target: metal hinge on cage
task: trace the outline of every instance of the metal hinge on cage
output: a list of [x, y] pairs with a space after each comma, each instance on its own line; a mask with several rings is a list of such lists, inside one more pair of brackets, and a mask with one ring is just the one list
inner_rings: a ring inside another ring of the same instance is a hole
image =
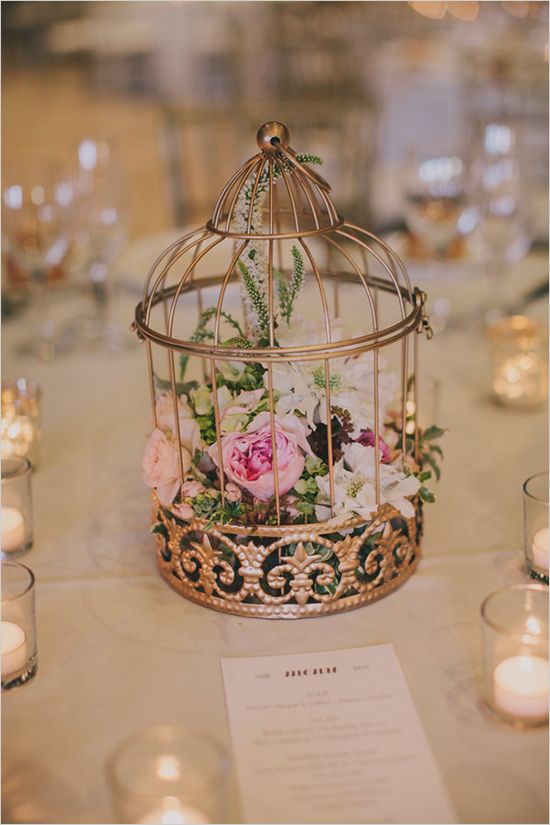
[[415, 303], [417, 307], [420, 307], [422, 313], [420, 323], [417, 331], [420, 333], [425, 332], [428, 341], [433, 337], [433, 331], [430, 325], [429, 315], [425, 311], [425, 306], [427, 299], [426, 293], [418, 288], [415, 288], [414, 294], [415, 296]]

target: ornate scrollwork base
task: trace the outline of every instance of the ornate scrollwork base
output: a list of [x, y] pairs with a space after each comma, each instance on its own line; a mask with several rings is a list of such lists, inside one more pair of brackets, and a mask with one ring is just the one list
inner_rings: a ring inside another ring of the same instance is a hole
[[352, 609], [381, 598], [398, 588], [414, 571], [419, 560], [422, 525], [421, 501], [415, 501], [415, 516], [407, 519], [391, 505], [381, 505], [372, 521], [353, 519], [337, 528], [326, 524], [261, 527], [253, 530], [235, 525], [208, 525], [198, 518], [186, 523], [161, 506], [153, 493], [153, 531], [157, 540], [158, 563], [162, 575], [178, 593], [202, 605], [233, 614], [263, 618], [295, 618], [319, 616]]

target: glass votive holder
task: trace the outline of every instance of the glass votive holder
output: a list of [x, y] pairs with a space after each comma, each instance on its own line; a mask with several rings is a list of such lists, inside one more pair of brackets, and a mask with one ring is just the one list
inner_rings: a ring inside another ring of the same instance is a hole
[[29, 460], [23, 457], [4, 458], [1, 463], [1, 489], [2, 490], [0, 520], [1, 552], [2, 558], [14, 558], [26, 552], [33, 546], [33, 522], [31, 485], [32, 469]]
[[34, 470], [38, 465], [40, 460], [41, 438], [41, 387], [37, 382], [23, 378], [16, 379], [2, 379], [1, 392], [1, 411], [2, 415], [0, 429], [2, 457], [20, 456], [28, 458]]
[[196, 825], [225, 821], [224, 812], [228, 759], [222, 747], [205, 733], [178, 726], [160, 725], [148, 728], [132, 736], [120, 744], [107, 763], [106, 771], [113, 798], [117, 821], [123, 823], [153, 823], [165, 825]]
[[37, 654], [35, 604], [35, 580], [33, 572], [27, 567], [19, 562], [2, 562], [2, 573], [1, 592], [2, 596], [1, 619], [1, 686], [3, 691], [23, 684], [31, 679], [37, 671]]
[[504, 721], [523, 727], [540, 725], [548, 723], [549, 683], [548, 639], [548, 589], [540, 584], [513, 585], [495, 592], [485, 599], [481, 607], [483, 626], [484, 699], [489, 707]]
[[550, 554], [549, 535], [549, 472], [543, 472], [532, 476], [526, 480], [523, 487], [524, 529], [524, 546], [527, 569], [532, 577], [549, 584], [549, 558]]
[[490, 341], [492, 364], [492, 388], [496, 400], [502, 404], [519, 408], [533, 408], [545, 403], [548, 391], [548, 330], [543, 324], [523, 316], [513, 316], [501, 319], [488, 327], [487, 332]]

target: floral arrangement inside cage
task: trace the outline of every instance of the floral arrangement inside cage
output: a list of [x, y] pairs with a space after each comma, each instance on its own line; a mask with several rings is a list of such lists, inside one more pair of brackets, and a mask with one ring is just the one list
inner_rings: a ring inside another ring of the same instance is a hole
[[224, 187], [208, 225], [184, 236], [163, 253], [151, 268], [134, 325], [146, 343], [154, 421], [143, 459], [144, 482], [153, 489], [153, 522], [161, 571], [176, 590], [202, 604], [242, 615], [292, 618], [349, 609], [389, 593], [411, 574], [418, 562], [422, 503], [434, 500], [427, 482], [439, 473], [438, 426], [419, 427], [418, 336], [429, 327], [424, 311], [425, 295], [412, 287], [401, 261], [382, 240], [340, 218], [329, 196], [329, 186], [312, 167], [322, 160], [292, 151], [284, 125], [268, 122], [258, 132], [259, 153], [244, 164]]

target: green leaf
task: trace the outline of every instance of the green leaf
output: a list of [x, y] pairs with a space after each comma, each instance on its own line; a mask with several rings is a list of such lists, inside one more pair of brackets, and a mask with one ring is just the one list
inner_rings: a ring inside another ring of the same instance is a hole
[[435, 425], [432, 425], [424, 432], [422, 437], [424, 441], [428, 441], [439, 438], [443, 436], [445, 432], [445, 430]]
[[427, 488], [422, 485], [419, 490], [419, 494], [422, 500], [427, 503], [431, 503], [435, 502], [435, 497], [433, 493]]

